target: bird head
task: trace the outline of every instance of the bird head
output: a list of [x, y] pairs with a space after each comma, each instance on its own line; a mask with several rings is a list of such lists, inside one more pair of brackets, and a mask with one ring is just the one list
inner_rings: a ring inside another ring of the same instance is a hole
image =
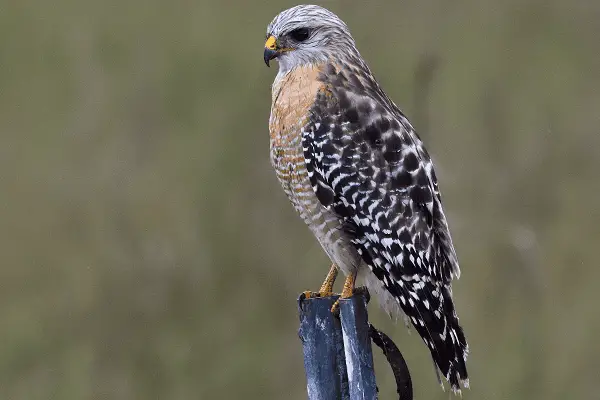
[[283, 11], [275, 17], [268, 27], [264, 52], [264, 60], [268, 67], [269, 62], [274, 59], [278, 60], [280, 73], [293, 69], [298, 66], [335, 59], [356, 52], [355, 43], [345, 23], [331, 11], [316, 5], [300, 5]]

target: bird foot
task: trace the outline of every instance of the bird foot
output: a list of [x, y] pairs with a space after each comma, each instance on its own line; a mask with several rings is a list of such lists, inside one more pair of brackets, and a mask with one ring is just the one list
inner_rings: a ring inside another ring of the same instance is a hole
[[325, 279], [318, 292], [307, 291], [303, 292], [303, 298], [307, 299], [320, 297], [321, 298], [329, 297], [334, 295], [333, 290], [333, 286], [339, 271], [338, 267], [333, 263]]
[[335, 314], [339, 313], [339, 303], [341, 299], [351, 298], [354, 293], [355, 287], [356, 273], [352, 273], [346, 277], [346, 278], [342, 292], [340, 296], [331, 307], [331, 312]]
[[332, 313], [336, 315], [339, 314], [339, 306], [340, 298], [337, 298], [339, 299], [335, 301], [330, 310], [331, 312]]
[[364, 295], [366, 299], [367, 305], [370, 301], [370, 294], [367, 287], [366, 286], [362, 286], [360, 287], [356, 287], [353, 291], [348, 297], [340, 296], [334, 303], [331, 308], [331, 312], [335, 314], [339, 313], [339, 303], [341, 299], [343, 299], [351, 297], [355, 295]]
[[300, 308], [302, 308], [302, 305], [304, 301], [305, 300], [309, 299], [324, 298], [336, 295], [332, 292], [321, 292], [305, 291], [300, 294], [300, 295], [298, 299], [298, 303]]
[[321, 292], [305, 291], [301, 293], [299, 300], [300, 301], [313, 298], [323, 298], [335, 296], [340, 296], [334, 303], [331, 308], [331, 312], [335, 314], [339, 314], [339, 303], [340, 299], [348, 298], [357, 295], [364, 295], [368, 304], [370, 300], [370, 294], [366, 286], [363, 286], [354, 288], [350, 294], [346, 297], [343, 293], [339, 295], [331, 291], [329, 292]]
[[302, 295], [304, 299], [317, 298], [322, 298], [329, 297], [334, 295], [333, 291], [320, 291], [316, 292], [310, 291], [303, 291]]

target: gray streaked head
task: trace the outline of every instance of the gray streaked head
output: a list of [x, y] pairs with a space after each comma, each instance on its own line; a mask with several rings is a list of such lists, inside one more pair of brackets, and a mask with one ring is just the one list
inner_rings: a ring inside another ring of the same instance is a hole
[[357, 54], [354, 41], [346, 25], [340, 18], [330, 11], [322, 7], [314, 5], [300, 5], [283, 11], [274, 18], [267, 28], [267, 41], [265, 45], [264, 58], [268, 66], [270, 60], [277, 58], [280, 65], [280, 74], [290, 70], [300, 65], [322, 62], [331, 59], [339, 59], [352, 54]]

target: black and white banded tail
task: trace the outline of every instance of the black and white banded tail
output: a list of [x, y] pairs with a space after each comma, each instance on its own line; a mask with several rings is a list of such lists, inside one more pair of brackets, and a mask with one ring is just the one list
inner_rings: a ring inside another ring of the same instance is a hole
[[415, 281], [407, 288], [406, 293], [399, 301], [402, 309], [413, 325], [429, 349], [436, 366], [450, 384], [453, 391], [460, 391], [461, 386], [468, 388], [469, 384], [466, 366], [466, 361], [468, 353], [468, 347], [466, 339], [457, 317], [451, 296], [451, 290], [449, 286], [427, 281]]

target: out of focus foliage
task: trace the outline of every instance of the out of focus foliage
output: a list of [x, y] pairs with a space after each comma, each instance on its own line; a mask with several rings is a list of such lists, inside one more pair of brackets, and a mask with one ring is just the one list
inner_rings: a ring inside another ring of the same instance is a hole
[[[324, 253], [294, 213], [277, 184], [269, 165], [267, 125], [274, 68], [267, 69], [261, 61], [265, 28], [273, 16], [292, 2], [111, 0], [95, 1], [5, 1], [0, 8], [0, 322], [0, 399], [302, 399], [306, 397], [295, 301], [299, 291], [317, 288], [329, 265]], [[397, 0], [384, 2], [334, 1], [322, 3], [345, 19], [378, 79], [414, 123], [434, 157], [463, 274], [453, 287], [457, 308], [471, 346], [469, 364], [472, 388], [463, 395], [468, 399], [598, 399], [600, 270], [597, 246], [600, 242], [600, 1], [519, 0]], [[448, 399], [437, 385], [430, 356], [417, 335], [409, 335], [402, 322], [390, 322], [373, 301], [370, 311], [373, 322], [393, 337], [408, 358], [418, 399]], [[393, 378], [382, 357], [377, 357], [378, 382], [384, 399], [394, 397]]]

